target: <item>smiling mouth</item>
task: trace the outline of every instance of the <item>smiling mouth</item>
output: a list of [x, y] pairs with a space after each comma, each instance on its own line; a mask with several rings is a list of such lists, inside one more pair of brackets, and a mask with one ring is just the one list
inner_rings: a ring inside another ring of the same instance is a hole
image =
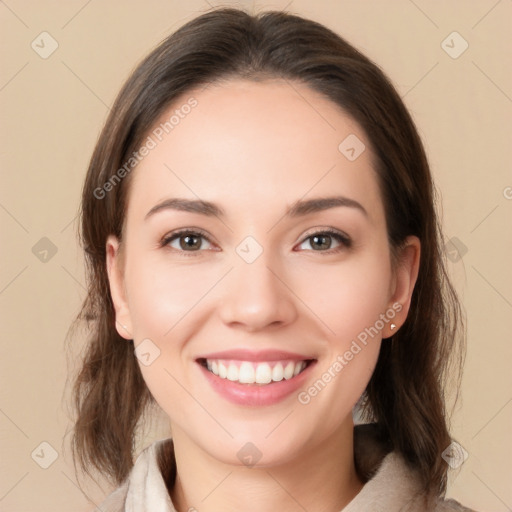
[[314, 361], [313, 359], [297, 361], [298, 360], [264, 361], [260, 362], [222, 359], [209, 359], [201, 358], [196, 361], [211, 373], [222, 379], [243, 384], [269, 385], [278, 382], [291, 379], [302, 373]]

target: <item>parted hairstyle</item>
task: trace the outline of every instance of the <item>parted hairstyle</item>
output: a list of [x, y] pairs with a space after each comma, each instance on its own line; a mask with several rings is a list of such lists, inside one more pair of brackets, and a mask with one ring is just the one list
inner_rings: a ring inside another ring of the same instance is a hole
[[382, 343], [377, 365], [361, 400], [365, 420], [376, 423], [390, 450], [399, 452], [411, 468], [418, 470], [426, 495], [442, 496], [446, 489], [447, 466], [441, 455], [450, 443], [445, 392], [448, 376], [457, 375], [456, 390], [459, 383], [464, 351], [464, 324], [461, 306], [447, 274], [442, 233], [436, 210], [437, 197], [423, 146], [412, 119], [396, 90], [379, 67], [330, 29], [314, 21], [283, 12], [270, 11], [252, 15], [237, 9], [215, 9], [191, 20], [157, 46], [133, 71], [116, 99], [92, 154], [82, 194], [80, 236], [87, 264], [88, 293], [76, 322], [87, 327], [87, 343], [74, 387], [73, 403], [77, 413], [72, 444], [76, 462], [88, 473], [95, 468], [115, 483], [123, 482], [133, 465], [136, 437], [147, 407], [153, 400], [141, 374], [132, 345], [117, 333], [106, 267], [106, 239], [112, 234], [122, 239], [131, 173], [118, 180], [105, 192], [105, 186], [143, 142], [155, 123], [179, 95], [201, 86], [235, 78], [253, 80], [278, 79], [305, 84], [343, 109], [363, 128], [375, 154], [374, 165], [384, 206], [391, 256], [396, 255], [408, 235], [416, 235], [421, 242], [421, 261], [408, 317], [398, 332]]

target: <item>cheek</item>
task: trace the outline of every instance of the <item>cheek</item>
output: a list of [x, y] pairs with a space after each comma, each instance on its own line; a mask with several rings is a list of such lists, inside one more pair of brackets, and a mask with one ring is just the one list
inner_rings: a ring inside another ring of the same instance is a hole
[[391, 272], [388, 258], [382, 256], [382, 252], [374, 252], [336, 266], [317, 266], [313, 274], [308, 268], [297, 273], [296, 281], [298, 293], [307, 305], [320, 318], [325, 337], [322, 341], [324, 349], [316, 371], [317, 378], [306, 388], [302, 390], [298, 397], [299, 403], [311, 406], [310, 412], [314, 410], [324, 418], [326, 429], [334, 428], [345, 415], [350, 413], [351, 409], [364, 391], [376, 365], [381, 344], [383, 323], [382, 316], [388, 308], [388, 294]]
[[132, 321], [134, 342], [137, 349], [144, 342], [157, 357], [149, 365], [144, 364], [144, 358], [139, 358], [139, 365], [144, 379], [151, 393], [159, 405], [174, 419], [178, 416], [183, 419], [190, 415], [196, 414], [195, 406], [186, 390], [190, 388], [187, 371], [189, 368], [191, 347], [189, 342], [202, 327], [201, 321], [205, 307], [209, 307], [209, 293], [229, 269], [221, 266], [171, 262], [160, 254], [151, 256], [133, 251], [130, 258], [126, 263], [127, 288], [129, 308]]
[[208, 292], [222, 276], [222, 269], [217, 269], [207, 265], [181, 264], [169, 263], [163, 258], [145, 258], [144, 262], [135, 255], [127, 269], [128, 300], [133, 324], [135, 340], [150, 336], [160, 340], [172, 335], [173, 330], [191, 314]]
[[[212, 269], [200, 269], [199, 266], [173, 264], [161, 257], [152, 257], [147, 254], [138, 254], [134, 251], [126, 264], [128, 302], [132, 321], [135, 347], [148, 346], [151, 353], [158, 355], [146, 365], [144, 359], [139, 357], [139, 366], [144, 379], [152, 395], [163, 410], [175, 419], [177, 413], [182, 420], [195, 412], [194, 403], [186, 391], [190, 386], [186, 381], [187, 357], [187, 342], [193, 336], [197, 326], [194, 320], [202, 304], [201, 300], [218, 279]], [[140, 348], [140, 353], [147, 351]]]
[[383, 252], [368, 252], [360, 256], [334, 265], [303, 265], [291, 276], [297, 296], [314, 312], [324, 325], [328, 338], [341, 349], [349, 341], [375, 324], [388, 307], [391, 273], [389, 259], [383, 256]]

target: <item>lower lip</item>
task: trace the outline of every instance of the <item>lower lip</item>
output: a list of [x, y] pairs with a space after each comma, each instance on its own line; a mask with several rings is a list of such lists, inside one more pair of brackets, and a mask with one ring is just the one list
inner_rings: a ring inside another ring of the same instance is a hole
[[203, 366], [198, 363], [204, 375], [214, 390], [224, 398], [230, 402], [238, 405], [255, 406], [266, 406], [275, 404], [283, 400], [299, 389], [307, 378], [312, 366], [315, 366], [313, 361], [298, 375], [288, 380], [284, 379], [281, 381], [265, 385], [249, 384], [243, 384], [218, 377]]

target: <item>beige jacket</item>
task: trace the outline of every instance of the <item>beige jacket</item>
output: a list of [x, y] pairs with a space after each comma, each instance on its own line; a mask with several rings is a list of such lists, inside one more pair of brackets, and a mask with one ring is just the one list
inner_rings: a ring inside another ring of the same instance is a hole
[[[365, 484], [359, 494], [340, 512], [431, 512], [474, 512], [455, 501], [439, 498], [435, 504], [426, 508], [418, 491], [418, 480], [398, 454], [391, 452], [382, 459], [375, 455], [376, 451], [371, 439], [366, 444], [359, 434], [354, 446], [356, 466], [367, 469], [378, 460], [382, 461], [372, 478]], [[172, 441], [168, 439], [154, 443], [139, 456], [128, 478], [99, 508], [104, 512], [177, 512], [172, 503], [159, 467], [157, 456], [159, 450], [173, 450]], [[369, 451], [368, 446], [373, 447]]]

